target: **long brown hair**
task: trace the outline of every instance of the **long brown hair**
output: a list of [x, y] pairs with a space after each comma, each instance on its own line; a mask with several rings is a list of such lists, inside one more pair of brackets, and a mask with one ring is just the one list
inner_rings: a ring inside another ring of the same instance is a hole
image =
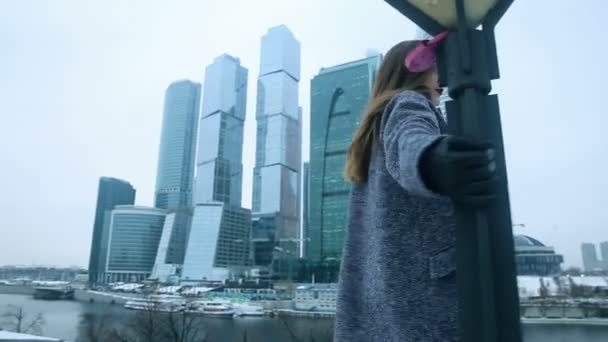
[[352, 142], [349, 148], [344, 174], [346, 179], [352, 182], [358, 183], [367, 181], [372, 145], [376, 138], [376, 122], [380, 117], [385, 107], [395, 95], [405, 90], [416, 90], [428, 95], [429, 91], [424, 85], [428, 72], [415, 73], [407, 70], [404, 63], [406, 55], [421, 41], [413, 40], [399, 43], [390, 49], [386, 54], [378, 72], [368, 104], [363, 114], [361, 124], [354, 134]]

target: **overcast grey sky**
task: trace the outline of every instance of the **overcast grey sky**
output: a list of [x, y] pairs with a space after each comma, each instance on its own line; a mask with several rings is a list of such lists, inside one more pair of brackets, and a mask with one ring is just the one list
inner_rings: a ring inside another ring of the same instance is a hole
[[[299, 98], [304, 111], [304, 160], [308, 159], [309, 81], [320, 68], [364, 57], [366, 49], [373, 48], [383, 52], [399, 41], [414, 37], [416, 27], [381, 0], [155, 1], [56, 1], [0, 0], [0, 166], [0, 264], [86, 265], [88, 261], [98, 178], [109, 175], [129, 180], [137, 189], [137, 204], [152, 205], [164, 91], [171, 81], [186, 78], [202, 82], [204, 69], [220, 53], [236, 55], [249, 70], [248, 109], [245, 133], [243, 205], [250, 208], [255, 144], [255, 95], [261, 37], [269, 27], [285, 23], [302, 43], [302, 75]], [[608, 149], [606, 99], [607, 66], [606, 28], [600, 21], [608, 11], [608, 2], [597, 0], [574, 1], [560, 0], [516, 1], [496, 30], [502, 77], [494, 86], [500, 98], [507, 152], [513, 221], [526, 224], [526, 229], [517, 229], [557, 248], [566, 258], [566, 265], [581, 265], [580, 242], [608, 240]]]

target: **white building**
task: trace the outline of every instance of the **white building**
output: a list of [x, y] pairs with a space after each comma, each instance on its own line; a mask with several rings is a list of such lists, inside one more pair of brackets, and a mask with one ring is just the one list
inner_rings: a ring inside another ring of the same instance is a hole
[[251, 223], [250, 210], [232, 206], [219, 202], [210, 202], [196, 205], [181, 278], [182, 284], [190, 284], [205, 281], [222, 281], [229, 278], [232, 270], [244, 267], [248, 259], [248, 245]]
[[303, 285], [296, 288], [294, 304], [296, 310], [305, 311], [325, 311], [336, 312], [336, 307], [337, 293], [338, 289], [337, 284], [313, 284], [309, 285]]

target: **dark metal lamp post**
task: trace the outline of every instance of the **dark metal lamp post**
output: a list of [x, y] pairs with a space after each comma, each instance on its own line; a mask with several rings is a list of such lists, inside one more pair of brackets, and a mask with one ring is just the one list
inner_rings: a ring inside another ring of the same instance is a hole
[[458, 222], [456, 243], [457, 255], [457, 279], [459, 298], [460, 322], [463, 342], [521, 342], [520, 314], [516, 278], [516, 273], [505, 160], [497, 95], [488, 95], [491, 89], [491, 80], [499, 78], [498, 62], [494, 32], [494, 27], [514, 0], [384, 0], [432, 36], [447, 30], [451, 33], [439, 44], [437, 52], [440, 82], [449, 89], [451, 100], [446, 104], [450, 134], [466, 136], [493, 142], [496, 148], [497, 173], [500, 180], [497, 191], [499, 198], [486, 207], [478, 208], [459, 205], [455, 207]]

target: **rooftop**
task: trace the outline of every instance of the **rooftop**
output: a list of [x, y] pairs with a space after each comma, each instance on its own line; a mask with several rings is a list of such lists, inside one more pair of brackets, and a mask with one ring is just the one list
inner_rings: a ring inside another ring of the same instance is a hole
[[345, 63], [330, 67], [324, 67], [320, 69], [319, 74], [320, 75], [328, 73], [334, 72], [361, 65], [366, 64], [372, 64], [369, 62], [375, 61], [375, 68], [378, 68], [380, 63], [382, 59], [382, 55], [378, 55], [372, 56], [357, 60]]
[[531, 247], [535, 246], [540, 247], [546, 247], [544, 244], [537, 240], [531, 237], [524, 235], [515, 235], [514, 238], [514, 245], [517, 247]]
[[113, 212], [130, 211], [136, 211], [144, 213], [150, 213], [155, 214], [157, 213], [161, 214], [165, 214], [167, 211], [163, 209], [145, 206], [135, 205], [116, 205], [114, 208]]

